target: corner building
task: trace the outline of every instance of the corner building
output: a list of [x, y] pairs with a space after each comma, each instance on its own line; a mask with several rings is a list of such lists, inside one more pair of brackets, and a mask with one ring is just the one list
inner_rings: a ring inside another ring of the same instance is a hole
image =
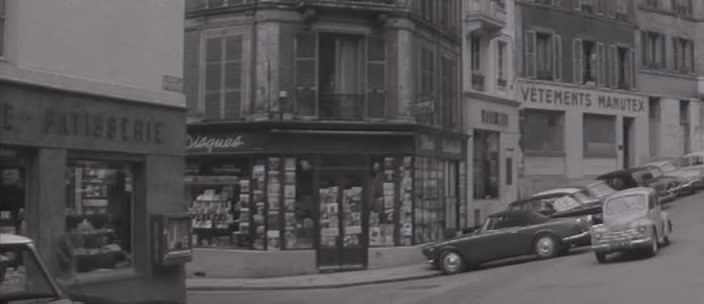
[[312, 273], [324, 270], [375, 268], [421, 262], [418, 245], [439, 239], [466, 224], [467, 136], [462, 133], [460, 93], [460, 0], [370, 1], [191, 1], [187, 2], [185, 41], [186, 88], [189, 111], [185, 200], [192, 209], [195, 245], [194, 261], [188, 265], [188, 272], [202, 272], [209, 277], [257, 277]]
[[[152, 228], [151, 216], [187, 212], [182, 203], [185, 121], [185, 98], [178, 85], [182, 75], [183, 16], [184, 6], [177, 1], [164, 0], [144, 1], [80, 1], [2, 0], [0, 6], [0, 163], [0, 233], [16, 233], [32, 238], [49, 269], [75, 299], [101, 298], [123, 304], [162, 299], [170, 303], [185, 303], [185, 276], [183, 264], [163, 265], [153, 255], [154, 245], [164, 241]], [[187, 228], [172, 237], [178, 239], [187, 253], [189, 232]], [[27, 275], [20, 270], [15, 276]]]
[[635, 2], [626, 0], [602, 1], [571, 0], [567, 1], [518, 1], [516, 15], [520, 62], [517, 66], [520, 76], [515, 89], [516, 99], [522, 103], [520, 120], [522, 157], [520, 195], [527, 196], [539, 191], [591, 178], [606, 172], [636, 165], [649, 157], [648, 100], [637, 92], [638, 68], [635, 35]]

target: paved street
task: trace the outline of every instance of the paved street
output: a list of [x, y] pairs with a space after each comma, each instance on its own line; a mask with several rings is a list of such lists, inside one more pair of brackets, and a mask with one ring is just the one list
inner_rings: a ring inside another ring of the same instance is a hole
[[284, 304], [322, 303], [326, 304], [377, 303], [460, 303], [464, 304], [549, 303], [568, 303], [573, 304], [590, 303], [670, 303], [677, 304], [704, 303], [704, 233], [704, 192], [671, 203], [668, 210], [673, 220], [675, 232], [670, 246], [662, 249], [655, 258], [647, 259], [637, 256], [610, 256], [611, 263], [599, 265], [592, 254], [582, 249], [568, 256], [546, 261], [534, 261], [528, 258], [488, 266], [480, 270], [466, 273], [456, 276], [445, 276], [422, 280], [339, 289], [272, 291], [202, 292], [190, 292], [188, 303], [261, 303]]

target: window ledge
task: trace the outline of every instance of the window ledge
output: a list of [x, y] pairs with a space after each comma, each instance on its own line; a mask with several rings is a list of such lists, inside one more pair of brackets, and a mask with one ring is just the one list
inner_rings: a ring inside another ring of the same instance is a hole
[[649, 68], [645, 67], [642, 67], [640, 71], [641, 73], [660, 76], [673, 77], [682, 78], [680, 79], [696, 80], [696, 74], [692, 73], [682, 73], [670, 70], [658, 69]]
[[616, 152], [608, 153], [598, 153], [588, 152], [584, 152], [583, 156], [584, 158], [595, 159], [606, 159], [617, 158], [617, 154]]
[[524, 151], [523, 155], [528, 156], [551, 157], [565, 157], [566, 153], [563, 151]]

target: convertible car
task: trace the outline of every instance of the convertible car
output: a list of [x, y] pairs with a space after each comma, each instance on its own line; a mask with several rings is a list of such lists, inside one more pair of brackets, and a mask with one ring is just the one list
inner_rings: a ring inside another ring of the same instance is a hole
[[593, 225], [587, 217], [573, 218], [551, 218], [532, 210], [507, 210], [488, 216], [481, 228], [470, 234], [456, 237], [424, 246], [421, 251], [430, 264], [439, 269], [446, 274], [453, 274], [461, 272], [470, 267], [474, 267], [487, 262], [524, 255], [535, 254], [542, 259], [552, 258], [568, 252], [571, 247], [590, 242], [589, 228]]

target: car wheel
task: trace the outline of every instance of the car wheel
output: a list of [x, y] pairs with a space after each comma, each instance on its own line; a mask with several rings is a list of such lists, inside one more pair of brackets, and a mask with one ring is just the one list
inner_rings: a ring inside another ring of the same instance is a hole
[[463, 271], [465, 267], [465, 263], [464, 263], [463, 259], [458, 252], [450, 250], [445, 252], [442, 256], [440, 262], [440, 267], [443, 273], [448, 274], [455, 274]]
[[655, 233], [653, 237], [653, 239], [650, 245], [646, 250], [646, 253], [648, 257], [652, 257], [656, 255], [659, 249], [659, 244], [657, 233]]
[[534, 245], [535, 252], [539, 258], [544, 259], [552, 258], [556, 256], [560, 253], [560, 245], [555, 237], [551, 235], [547, 234], [543, 234], [536, 238]]
[[606, 263], [606, 253], [600, 252], [595, 252], [595, 256], [598, 262], [599, 263], [601, 264]]

